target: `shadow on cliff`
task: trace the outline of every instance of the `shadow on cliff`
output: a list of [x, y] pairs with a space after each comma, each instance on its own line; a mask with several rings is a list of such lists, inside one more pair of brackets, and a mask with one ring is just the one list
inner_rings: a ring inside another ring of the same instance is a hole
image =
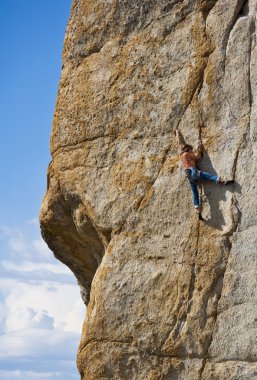
[[[202, 199], [203, 213], [204, 215], [204, 206], [207, 202], [209, 206], [209, 215], [208, 220], [204, 218], [203, 223], [209, 226], [218, 230], [222, 231], [226, 223], [221, 209], [219, 207], [219, 201], [227, 201], [226, 192], [237, 193], [241, 194], [241, 185], [237, 182], [226, 186], [212, 183], [211, 182], [202, 180], [203, 181], [199, 181], [199, 190]], [[224, 173], [217, 173], [213, 166], [209, 156], [206, 151], [200, 165], [201, 171], [205, 171], [222, 177]]]

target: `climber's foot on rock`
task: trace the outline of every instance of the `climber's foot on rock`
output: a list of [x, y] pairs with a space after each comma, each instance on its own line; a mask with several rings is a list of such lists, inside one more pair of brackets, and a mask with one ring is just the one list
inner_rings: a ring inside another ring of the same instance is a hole
[[202, 216], [201, 211], [199, 214], [198, 212], [198, 217], [199, 221], [203, 221], [204, 219]]
[[235, 181], [233, 179], [227, 180], [225, 180], [221, 178], [219, 178], [218, 183], [221, 184], [225, 185], [226, 186], [230, 184], [233, 184]]
[[201, 213], [201, 209], [199, 208], [197, 208], [195, 209], [196, 213], [197, 216], [199, 221], [200, 221], [204, 220]]
[[233, 184], [236, 182], [232, 179], [230, 180], [225, 180], [225, 184], [224, 182], [225, 185]]

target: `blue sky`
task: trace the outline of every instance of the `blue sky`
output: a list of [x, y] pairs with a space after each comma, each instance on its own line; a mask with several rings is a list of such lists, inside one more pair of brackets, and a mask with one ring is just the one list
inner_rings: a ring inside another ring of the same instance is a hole
[[46, 170], [50, 160], [49, 143], [52, 121], [61, 69], [61, 58], [64, 36], [72, 0], [0, 0], [0, 20], [1, 24], [0, 41], [1, 56], [0, 63], [0, 115], [1, 137], [0, 228], [0, 380], [41, 380], [78, 380], [79, 376], [76, 369], [75, 360], [85, 308], [80, 298], [79, 289], [73, 276], [68, 269], [55, 259], [41, 238], [39, 230], [38, 217], [41, 202], [46, 186]]

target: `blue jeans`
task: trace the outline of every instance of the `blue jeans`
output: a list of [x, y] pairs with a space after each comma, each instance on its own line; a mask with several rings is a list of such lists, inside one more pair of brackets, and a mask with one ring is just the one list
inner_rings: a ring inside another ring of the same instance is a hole
[[199, 194], [198, 190], [197, 185], [198, 180], [201, 179], [208, 180], [217, 183], [219, 179], [219, 177], [206, 172], [201, 171], [194, 167], [192, 167], [188, 169], [188, 178], [191, 188], [193, 195], [193, 199], [194, 207], [196, 208], [200, 207]]

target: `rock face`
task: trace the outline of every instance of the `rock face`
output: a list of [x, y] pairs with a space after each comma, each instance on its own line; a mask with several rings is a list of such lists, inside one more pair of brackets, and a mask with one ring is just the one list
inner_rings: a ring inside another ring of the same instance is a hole
[[[49, 166], [47, 192], [41, 208], [42, 234], [57, 258], [67, 265], [77, 278], [88, 307], [78, 354], [78, 367], [83, 380], [109, 379], [146, 380], [164, 380], [257, 379], [257, 263], [256, 258], [257, 236], [257, 149], [257, 52], [255, 34], [257, 0], [122, 0], [74, 0], [65, 40], [62, 71], [51, 139], [52, 161]], [[226, 187], [204, 182], [200, 189], [205, 221], [198, 224], [193, 207], [191, 190], [182, 170], [174, 135], [175, 127], [180, 128], [185, 140], [194, 146], [200, 136], [207, 151], [200, 165], [203, 170], [234, 178], [237, 184]]]

